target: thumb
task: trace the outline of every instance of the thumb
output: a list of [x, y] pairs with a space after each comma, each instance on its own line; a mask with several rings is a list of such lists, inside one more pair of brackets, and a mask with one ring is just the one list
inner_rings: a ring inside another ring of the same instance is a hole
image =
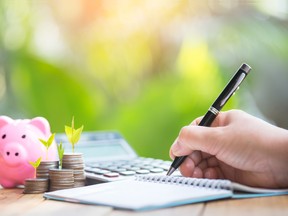
[[221, 136], [222, 132], [221, 127], [209, 127], [189, 125], [182, 128], [180, 132], [178, 137], [173, 144], [170, 151], [170, 154], [174, 156], [182, 156], [191, 154], [193, 151], [198, 150], [212, 155], [216, 155], [222, 147], [223, 144], [220, 141]]

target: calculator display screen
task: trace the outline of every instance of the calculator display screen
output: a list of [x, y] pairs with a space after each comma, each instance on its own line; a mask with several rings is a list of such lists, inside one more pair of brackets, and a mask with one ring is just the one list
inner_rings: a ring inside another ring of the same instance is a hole
[[76, 147], [79, 151], [80, 152], [82, 152], [85, 156], [86, 157], [90, 158], [91, 157], [97, 157], [116, 156], [124, 156], [128, 154], [128, 153], [119, 142], [114, 141], [113, 143], [97, 144], [93, 145], [93, 142], [89, 143], [80, 143], [83, 144], [81, 149], [80, 145]]
[[[90, 159], [100, 159], [117, 157], [121, 157], [130, 156], [131, 154], [131, 150], [124, 145], [122, 140], [109, 140], [107, 141], [103, 141], [99, 142], [95, 141], [83, 141], [76, 144], [75, 148], [77, 152], [79, 152], [83, 153], [84, 158], [89, 160]], [[67, 145], [69, 143], [66, 143], [65, 148]], [[64, 152], [69, 152], [68, 148], [67, 151]]]
[[[79, 141], [75, 146], [75, 152], [83, 153], [85, 161], [102, 160], [125, 159], [134, 158], [138, 156], [133, 149], [123, 137], [119, 133], [115, 132], [107, 132], [83, 132]], [[72, 146], [69, 142], [65, 134], [57, 134], [56, 139], [57, 143], [63, 142], [65, 153], [72, 153]]]

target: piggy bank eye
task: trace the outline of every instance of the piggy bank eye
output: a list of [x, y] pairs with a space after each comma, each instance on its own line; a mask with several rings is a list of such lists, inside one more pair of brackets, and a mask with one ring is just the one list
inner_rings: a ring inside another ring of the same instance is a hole
[[22, 135], [22, 138], [25, 139], [26, 137], [26, 135]]
[[6, 138], [6, 134], [4, 134], [3, 136], [2, 134], [2, 139], [5, 139]]

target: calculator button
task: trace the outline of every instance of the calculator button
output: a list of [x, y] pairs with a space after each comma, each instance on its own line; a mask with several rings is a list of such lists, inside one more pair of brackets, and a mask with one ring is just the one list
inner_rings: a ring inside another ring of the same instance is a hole
[[149, 164], [154, 167], [158, 167], [162, 165], [162, 163], [158, 163], [152, 162], [154, 163]]
[[149, 170], [139, 169], [141, 170], [137, 170], [136, 173], [139, 174], [147, 174], [151, 172]]
[[126, 165], [122, 165], [121, 168], [128, 169], [132, 167], [131, 165], [125, 164]]
[[131, 168], [127, 168], [127, 170], [136, 171], [142, 169], [139, 167], [129, 167]]
[[135, 175], [137, 173], [134, 171], [124, 171], [119, 173], [122, 175], [127, 176]]
[[156, 167], [161, 168], [165, 170], [166, 171], [168, 171], [170, 167], [170, 165], [163, 164]]
[[94, 168], [89, 167], [85, 167], [85, 171], [88, 172], [93, 172], [94, 170]]
[[109, 167], [104, 168], [113, 172], [117, 170], [119, 168], [116, 166], [107, 166]]
[[110, 177], [108, 178], [112, 177], [110, 178], [115, 177], [119, 177], [119, 173], [111, 172], [104, 174], [105, 177]]
[[151, 163], [151, 161], [147, 160], [148, 161], [144, 161], [140, 162], [143, 164], [141, 165], [147, 165]]
[[94, 169], [93, 172], [94, 174], [98, 174], [103, 175], [111, 172], [111, 171], [99, 169]]
[[122, 168], [118, 168], [112, 171], [117, 172], [119, 173], [127, 170], [127, 169]]
[[106, 167], [109, 169], [114, 169], [118, 168], [118, 166], [112, 165]]
[[140, 167], [143, 169], [145, 169], [149, 170], [154, 168], [154, 167], [149, 165], [145, 165]]
[[95, 168], [99, 168], [100, 166], [100, 164], [98, 163], [93, 163], [89, 164], [90, 167]]
[[165, 171], [163, 169], [159, 168], [154, 168], [149, 170], [151, 171], [149, 172], [155, 173], [159, 173]]
[[114, 166], [108, 165], [103, 165], [98, 168], [103, 169], [109, 170], [111, 167], [114, 168]]

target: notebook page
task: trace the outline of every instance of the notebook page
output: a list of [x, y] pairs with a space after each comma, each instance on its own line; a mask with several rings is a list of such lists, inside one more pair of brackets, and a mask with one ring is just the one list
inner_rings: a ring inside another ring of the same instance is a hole
[[110, 206], [117, 208], [135, 210], [149, 210], [180, 205], [206, 201], [232, 197], [232, 191], [228, 190], [219, 189], [203, 188], [185, 185], [181, 185], [140, 181], [130, 180], [126, 180], [124, 181], [120, 181], [95, 185], [89, 186], [89, 190], [86, 189], [81, 195], [80, 189], [78, 188], [45, 193], [44, 197], [49, 198], [54, 198], [69, 201], [90, 204], [94, 204]]

